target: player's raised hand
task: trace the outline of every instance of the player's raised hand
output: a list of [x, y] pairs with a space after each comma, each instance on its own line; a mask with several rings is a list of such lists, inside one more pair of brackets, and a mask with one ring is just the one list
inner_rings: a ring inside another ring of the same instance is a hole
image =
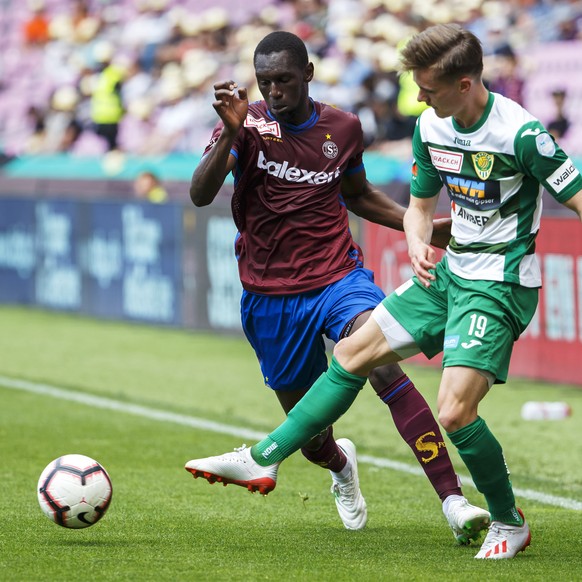
[[214, 108], [222, 120], [226, 128], [234, 133], [238, 131], [242, 125], [246, 117], [248, 110], [248, 104], [247, 89], [244, 87], [239, 88], [237, 84], [231, 80], [216, 83], [214, 86], [216, 100], [212, 103]]

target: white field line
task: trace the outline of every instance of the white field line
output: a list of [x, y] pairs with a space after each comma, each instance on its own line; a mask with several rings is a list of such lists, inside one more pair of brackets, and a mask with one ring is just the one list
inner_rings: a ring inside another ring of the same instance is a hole
[[[261, 440], [266, 433], [198, 418], [170, 412], [107, 398], [60, 388], [46, 384], [21, 380], [0, 375], [0, 386], [74, 402], [97, 408], [112, 410], [154, 420], [172, 423], [222, 434], [226, 434], [251, 441]], [[582, 510], [582, 501], [548, 494], [528, 489], [513, 488], [517, 497], [535, 501], [548, 505], [575, 510]], [[358, 455], [358, 461], [380, 468], [388, 468], [396, 471], [415, 475], [424, 476], [424, 472], [420, 467], [384, 458], [380, 458], [367, 455]], [[461, 476], [463, 484], [475, 488], [473, 481], [465, 476]]]

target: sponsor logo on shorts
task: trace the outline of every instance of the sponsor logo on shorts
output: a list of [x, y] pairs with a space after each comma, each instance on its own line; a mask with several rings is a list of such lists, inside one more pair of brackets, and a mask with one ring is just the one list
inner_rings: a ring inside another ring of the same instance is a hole
[[462, 342], [461, 345], [464, 349], [468, 349], [467, 350], [479, 345], [482, 345], [482, 342], [478, 340], [472, 339], [468, 342]]
[[464, 154], [460, 153], [437, 149], [429, 146], [429, 151], [432, 163], [437, 169], [455, 173], [459, 173], [461, 170]]
[[459, 343], [460, 337], [459, 335], [455, 335], [453, 336], [447, 336], [444, 338], [443, 349], [455, 349], [457, 348]]
[[568, 186], [580, 173], [569, 158], [550, 176], [546, 180], [554, 190], [558, 193]]

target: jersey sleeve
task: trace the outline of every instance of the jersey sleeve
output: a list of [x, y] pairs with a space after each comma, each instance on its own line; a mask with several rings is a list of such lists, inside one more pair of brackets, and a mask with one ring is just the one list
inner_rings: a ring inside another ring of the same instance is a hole
[[211, 137], [203, 152], [202, 157], [206, 156], [212, 149], [217, 141], [224, 126], [221, 120], [215, 126], [212, 133]]
[[542, 124], [536, 120], [523, 125], [516, 135], [514, 143], [516, 158], [521, 167], [521, 171], [526, 175], [535, 178], [557, 201], [564, 203], [582, 189], [582, 177], [572, 161], [558, 145]]
[[[214, 128], [210, 139], [203, 152], [202, 157], [206, 156], [211, 150], [214, 146], [218, 139], [224, 127], [223, 121], [218, 121]], [[231, 148], [230, 154], [238, 159], [241, 147], [243, 130], [242, 131], [242, 127], [235, 139]]]
[[364, 153], [363, 132], [360, 120], [354, 114], [349, 114], [348, 117], [352, 120], [351, 129], [352, 142], [358, 145], [354, 148], [354, 152], [347, 164], [344, 174], [349, 176], [355, 174], [364, 170], [363, 153]]
[[430, 154], [427, 144], [423, 142], [420, 128], [421, 116], [417, 122], [413, 136], [412, 144], [413, 158], [410, 191], [411, 195], [420, 198], [429, 198], [437, 195], [440, 191], [443, 185], [441, 178], [437, 170], [432, 163]]

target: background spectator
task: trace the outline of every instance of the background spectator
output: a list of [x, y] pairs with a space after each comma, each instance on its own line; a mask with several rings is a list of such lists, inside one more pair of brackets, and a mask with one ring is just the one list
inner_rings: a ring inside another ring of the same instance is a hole
[[165, 190], [156, 174], [148, 170], [144, 170], [136, 177], [133, 184], [134, 194], [138, 199], [147, 201], [153, 203], [162, 203], [167, 201], [168, 197], [167, 191]]
[[117, 149], [119, 125], [124, 114], [124, 109], [122, 97], [122, 85], [125, 71], [119, 66], [113, 63], [113, 58], [115, 54], [115, 49], [110, 43], [103, 41], [96, 45], [94, 53], [96, 64], [96, 73], [91, 95], [91, 119], [95, 128], [95, 133], [103, 138], [106, 142], [108, 151]]
[[562, 89], [559, 89], [552, 92], [552, 96], [556, 107], [555, 117], [548, 123], [547, 128], [551, 135], [556, 139], [560, 139], [566, 135], [571, 124], [564, 111], [564, 107], [566, 98], [566, 91]]
[[[461, 22], [483, 40], [487, 59], [485, 75], [491, 89], [517, 100], [543, 120], [552, 104], [548, 91], [555, 86], [567, 88], [570, 111], [582, 104], [581, 32], [582, 1], [516, 0], [508, 3], [497, 0], [433, 0], [427, 3], [404, 0], [255, 0], [249, 3], [235, 3], [227, 0], [31, 0], [3, 0], [2, 5], [5, 31], [17, 30], [18, 34], [5, 34], [0, 61], [0, 147], [10, 157], [24, 154], [38, 132], [30, 116], [31, 107], [44, 113], [57, 88], [77, 86], [79, 97], [75, 113], [83, 133], [71, 145], [74, 154], [93, 154], [117, 148], [127, 153], [151, 154], [199, 151], [215, 119], [207, 97], [214, 80], [232, 78], [249, 87], [251, 98], [258, 98], [252, 67], [253, 46], [271, 30], [286, 29], [298, 34], [305, 42], [318, 72], [312, 89], [314, 97], [361, 115], [368, 146], [386, 151], [406, 143], [414, 121], [425, 106], [416, 100], [417, 89], [410, 77], [395, 74], [399, 46], [415, 32], [431, 24], [447, 20]], [[540, 44], [562, 43], [563, 53], [548, 72], [559, 81], [538, 89], [538, 79], [547, 76], [536, 53], [549, 60], [550, 50], [535, 53]], [[102, 98], [110, 81], [117, 88], [109, 94], [113, 114], [92, 126], [90, 104], [96, 93]], [[108, 65], [115, 69], [116, 81], [101, 74], [96, 85], [94, 73], [105, 66], [102, 56], [96, 64], [96, 56], [103, 46], [110, 46]], [[569, 128], [568, 149], [575, 155], [582, 151], [582, 128], [572, 121]], [[173, 83], [168, 83], [168, 71], [172, 71]]]
[[41, 46], [46, 44], [50, 38], [50, 34], [49, 30], [50, 22], [45, 9], [44, 5], [42, 1], [37, 1], [31, 4], [32, 15], [25, 21], [23, 28], [23, 32], [25, 43], [30, 46]]
[[507, 43], [496, 49], [492, 57], [489, 57], [487, 86], [490, 90], [501, 94], [524, 106], [524, 94], [525, 80], [522, 75], [519, 66], [518, 58], [514, 51]]

